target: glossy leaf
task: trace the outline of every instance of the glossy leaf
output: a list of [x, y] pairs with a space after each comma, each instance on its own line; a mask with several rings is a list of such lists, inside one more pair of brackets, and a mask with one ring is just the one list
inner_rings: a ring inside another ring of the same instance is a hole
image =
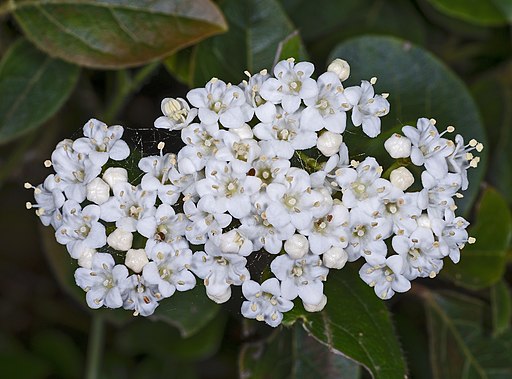
[[512, 319], [512, 294], [507, 284], [503, 279], [490, 288], [490, 297], [492, 314], [493, 324], [493, 335], [498, 336], [509, 330]]
[[158, 0], [147, 2], [132, 0], [102, 0], [98, 1], [80, 0], [72, 2], [64, 0], [13, 0], [14, 7], [13, 12], [16, 20], [30, 40], [47, 53], [80, 65], [97, 68], [116, 68], [140, 65], [163, 57], [212, 35], [225, 31], [226, 25], [222, 14], [211, 0], [192, 0], [188, 1], [168, 0]]
[[506, 202], [500, 194], [492, 188], [487, 188], [484, 193], [479, 205], [474, 224], [469, 230], [469, 235], [476, 237], [476, 244], [467, 244], [461, 252], [461, 261], [456, 265], [445, 259], [446, 265], [442, 272], [449, 279], [462, 286], [474, 289], [479, 289], [487, 287], [499, 281], [504, 274], [506, 263], [506, 254], [512, 234], [512, 217]]
[[[372, 140], [364, 136], [359, 128], [348, 128], [352, 133], [344, 134], [349, 138], [353, 138], [353, 142], [347, 142], [351, 148], [351, 154], [357, 154], [358, 150], [366, 154], [374, 154], [384, 166], [390, 158], [383, 150], [383, 141], [390, 134], [405, 124], [416, 125], [416, 121], [419, 117], [436, 118], [438, 129], [442, 130], [449, 125], [455, 125], [457, 133], [462, 134], [466, 140], [474, 138], [486, 144], [485, 134], [476, 105], [463, 82], [447, 67], [427, 51], [406, 41], [391, 37], [376, 37], [364, 36], [349, 40], [337, 46], [330, 55], [329, 62], [335, 58], [342, 58], [348, 61], [351, 66], [351, 77], [345, 86], [359, 84], [359, 79], [369, 79], [374, 76], [379, 78], [375, 87], [377, 93], [385, 92], [390, 94], [389, 99], [391, 106], [389, 114], [382, 118], [382, 136]], [[464, 192], [464, 198], [459, 203], [459, 214], [466, 214], [477, 196], [479, 184], [483, 176], [486, 157], [486, 149], [480, 155], [482, 161], [478, 168], [469, 171], [470, 188]], [[368, 141], [357, 150], [356, 146], [362, 143], [357, 141]]]
[[470, 23], [486, 26], [497, 26], [505, 24], [507, 20], [501, 10], [497, 5], [494, 0], [428, 0], [431, 5], [441, 12], [452, 17], [460, 19]]
[[298, 31], [295, 31], [280, 42], [277, 49], [273, 65], [274, 66], [280, 61], [290, 58], [294, 58], [298, 61], [308, 60], [308, 55], [306, 51]]
[[509, 361], [512, 354], [512, 347], [510, 343], [512, 336], [512, 332], [507, 332], [499, 338], [492, 338], [489, 331], [484, 327], [484, 321], [489, 310], [482, 301], [452, 292], [446, 292], [438, 293], [428, 292], [425, 296], [430, 341], [431, 361], [434, 379], [456, 378], [479, 379], [504, 379], [512, 377], [512, 366]]
[[277, 0], [249, 0], [245, 1], [233, 0], [226, 0], [221, 3], [221, 8], [227, 18], [230, 30], [226, 33], [203, 42], [196, 47], [192, 64], [193, 71], [191, 79], [191, 86], [202, 86], [213, 77], [217, 77], [227, 82], [239, 83], [244, 77], [243, 72], [247, 70], [253, 73], [265, 68], [271, 69], [279, 43], [293, 32], [294, 27], [281, 7]]
[[290, 324], [301, 319], [306, 330], [316, 339], [327, 346], [334, 353], [343, 355], [361, 364], [368, 369], [375, 379], [402, 378], [406, 375], [406, 368], [389, 314], [384, 302], [376, 297], [373, 290], [360, 280], [353, 263], [339, 271], [332, 270], [325, 285], [325, 291], [328, 301], [325, 309], [319, 313], [308, 313], [299, 305], [285, 315], [285, 324]]
[[13, 44], [2, 58], [0, 65], [0, 144], [11, 140], [40, 126], [59, 110], [71, 93], [79, 76], [79, 68], [58, 59], [54, 59], [46, 55], [35, 48], [27, 41], [22, 39]]

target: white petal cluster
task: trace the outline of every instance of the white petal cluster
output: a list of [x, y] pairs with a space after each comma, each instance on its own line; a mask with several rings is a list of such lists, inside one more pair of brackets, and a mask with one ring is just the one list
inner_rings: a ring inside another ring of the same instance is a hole
[[[367, 155], [354, 160], [342, 135], [347, 129], [361, 126], [363, 133], [372, 138], [381, 132], [381, 117], [389, 112], [388, 94], [375, 94], [375, 78], [347, 88], [341, 84], [351, 72], [347, 62], [337, 59], [315, 80], [313, 64], [289, 59], [278, 63], [270, 74], [264, 70], [235, 85], [213, 78], [202, 88], [192, 89], [185, 98], [165, 98], [161, 105], [163, 115], [154, 122], [163, 133], [179, 133], [185, 146], [175, 153], [164, 152], [165, 143], [158, 143], [159, 155], [145, 155], [133, 164], [121, 125], [109, 127], [94, 118], [84, 125], [82, 138], [60, 141], [47, 164], [56, 170], [37, 188], [27, 183], [24, 187], [34, 189], [35, 204], [26, 203], [28, 208], [34, 207], [43, 224], [54, 226], [56, 239], [80, 265], [75, 274], [77, 284], [85, 290], [88, 306], [130, 309], [136, 315], [151, 316], [161, 300], [196, 287], [196, 277], [203, 281], [207, 297], [220, 304], [230, 300], [233, 286], [241, 286], [244, 297], [241, 314], [277, 327], [299, 297], [308, 312], [322, 311], [328, 301], [323, 288], [330, 269], [342, 269], [348, 262], [361, 261], [360, 276], [382, 300], [409, 289], [415, 277], [434, 278], [442, 268], [445, 256], [458, 263], [463, 244], [475, 242], [466, 231], [469, 222], [455, 215], [456, 199], [467, 186], [467, 168], [476, 166], [479, 158], [472, 155], [483, 146], [473, 139], [466, 145], [459, 134], [454, 142], [442, 136], [455, 128], [451, 127], [439, 134], [432, 119], [420, 118], [416, 126], [403, 126], [403, 135], [393, 134], [383, 145], [395, 162], [388, 167], [381, 167], [376, 158]], [[261, 270], [271, 276], [259, 284], [248, 270], [253, 262], [264, 262], [268, 257], [269, 267]]]

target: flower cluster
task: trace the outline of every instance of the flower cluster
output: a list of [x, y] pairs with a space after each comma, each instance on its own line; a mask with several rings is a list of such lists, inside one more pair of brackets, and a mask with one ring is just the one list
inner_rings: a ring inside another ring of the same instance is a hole
[[[415, 277], [435, 277], [442, 268], [444, 256], [458, 262], [461, 247], [475, 240], [466, 233], [467, 221], [455, 215], [455, 200], [468, 185], [467, 169], [479, 163], [472, 150], [481, 151], [482, 145], [472, 139], [467, 145], [459, 134], [452, 141], [444, 137], [453, 127], [439, 133], [433, 120], [420, 118], [416, 126], [403, 126], [403, 135], [394, 134], [383, 144], [395, 163], [385, 171], [373, 156], [360, 161], [351, 160], [343, 135], [350, 115], [351, 127], [359, 127], [370, 138], [380, 135], [381, 117], [389, 112], [388, 94], [374, 94], [375, 78], [347, 88], [341, 83], [349, 76], [350, 66], [338, 58], [315, 80], [313, 64], [289, 59], [275, 65], [272, 76], [264, 69], [236, 86], [214, 78], [203, 88], [192, 89], [185, 98], [162, 100], [162, 116], [155, 121], [155, 128], [180, 132], [184, 146], [177, 154], [164, 152], [165, 143], [158, 143], [159, 155], [143, 156], [132, 170], [141, 174], [133, 176], [124, 163], [130, 154], [121, 126], [108, 126], [94, 118], [85, 124], [82, 139], [60, 141], [47, 164], [55, 170], [40, 186], [33, 187], [36, 204], [31, 204], [44, 225], [53, 226], [56, 238], [78, 262], [75, 281], [85, 292], [89, 307], [125, 308], [144, 316], [151, 315], [162, 299], [195, 287], [197, 278], [203, 279], [207, 297], [220, 304], [231, 298], [231, 286], [241, 286], [244, 297], [241, 314], [276, 327], [298, 297], [307, 311], [320, 311], [327, 304], [323, 286], [331, 269], [342, 269], [348, 261], [363, 260], [360, 276], [382, 300], [409, 289]], [[261, 278], [252, 278], [248, 268], [256, 252], [271, 255], [271, 263]]]

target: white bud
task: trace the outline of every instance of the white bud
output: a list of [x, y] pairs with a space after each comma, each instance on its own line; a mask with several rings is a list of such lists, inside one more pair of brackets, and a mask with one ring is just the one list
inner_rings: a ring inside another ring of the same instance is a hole
[[304, 302], [303, 303], [304, 309], [309, 312], [318, 312], [322, 311], [327, 303], [327, 297], [324, 295], [322, 295], [322, 297], [321, 301], [317, 304], [316, 305], [312, 304], [308, 304]]
[[103, 180], [101, 178], [97, 177], [90, 182], [86, 187], [87, 191], [87, 200], [88, 200], [96, 204], [100, 205], [104, 203], [109, 199], [110, 195], [110, 188], [108, 184]]
[[292, 259], [299, 259], [305, 256], [309, 250], [309, 243], [308, 239], [304, 236], [300, 234], [295, 234], [287, 240], [284, 244], [284, 249]]
[[96, 254], [96, 250], [94, 249], [89, 248], [85, 248], [78, 259], [78, 265], [82, 267], [87, 269], [91, 269], [92, 265], [92, 259], [95, 254]]
[[209, 287], [207, 285], [206, 287], [206, 293], [209, 298], [218, 304], [220, 304], [224, 303], [230, 299], [231, 295], [231, 287], [227, 287], [227, 288], [224, 292], [219, 294], [217, 293], [213, 294], [209, 291]]
[[341, 82], [345, 80], [349, 77], [350, 73], [350, 67], [347, 61], [337, 58], [328, 66], [327, 71], [335, 73], [339, 78]]
[[404, 191], [410, 187], [414, 182], [414, 177], [408, 169], [404, 167], [399, 167], [391, 172], [390, 177], [390, 182], [396, 187]]
[[243, 126], [238, 128], [234, 128], [230, 129], [230, 132], [232, 132], [236, 134], [240, 139], [248, 139], [253, 138], [253, 133], [251, 128], [248, 124], [244, 124]]
[[317, 147], [320, 152], [325, 156], [329, 157], [339, 152], [343, 139], [341, 134], [335, 133], [328, 131], [324, 131], [319, 137], [317, 141]]
[[340, 269], [344, 267], [348, 259], [348, 254], [343, 248], [339, 247], [332, 247], [326, 251], [323, 255], [322, 259], [325, 266], [329, 268]]
[[245, 241], [244, 237], [235, 229], [221, 235], [220, 240], [220, 248], [223, 253], [231, 253], [235, 254], [239, 252], [241, 247]]
[[384, 142], [384, 146], [386, 150], [392, 158], [405, 158], [410, 156], [411, 152], [411, 142], [408, 138], [401, 135], [395, 133]]
[[108, 235], [107, 240], [107, 244], [114, 249], [120, 251], [126, 251], [132, 248], [133, 236], [131, 232], [126, 231], [120, 228], [118, 228]]
[[128, 180], [128, 174], [126, 169], [118, 167], [109, 167], [104, 173], [102, 177], [105, 182], [108, 183], [111, 188], [112, 188], [118, 183], [127, 182]]
[[429, 217], [427, 214], [423, 213], [423, 214], [419, 216], [416, 220], [418, 227], [422, 227], [426, 228], [431, 229], [431, 222]]
[[149, 262], [145, 249], [130, 249], [126, 254], [125, 261], [125, 265], [129, 268], [136, 273], [140, 273], [145, 265]]

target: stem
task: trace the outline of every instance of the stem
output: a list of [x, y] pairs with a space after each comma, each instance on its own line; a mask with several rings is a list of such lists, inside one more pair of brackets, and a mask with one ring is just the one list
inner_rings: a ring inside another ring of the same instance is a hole
[[147, 65], [138, 71], [132, 79], [126, 70], [117, 71], [117, 80], [116, 78], [117, 86], [116, 91], [112, 100], [103, 115], [103, 119], [107, 124], [112, 122], [116, 117], [130, 96], [137, 92], [144, 83], [156, 70], [160, 66], [160, 62], [158, 61]]
[[295, 153], [304, 164], [310, 169], [316, 172], [322, 169], [321, 164], [318, 163], [316, 159], [310, 157], [306, 154], [301, 151], [296, 151]]
[[95, 379], [99, 378], [100, 367], [101, 363], [101, 359], [103, 348], [103, 341], [105, 325], [102, 315], [95, 314], [92, 318], [92, 322], [91, 331], [89, 337], [88, 347], [87, 352], [86, 379]]
[[385, 179], [389, 179], [392, 171], [400, 167], [406, 167], [409, 165], [410, 161], [410, 159], [408, 158], [399, 158], [383, 173], [381, 177]]

